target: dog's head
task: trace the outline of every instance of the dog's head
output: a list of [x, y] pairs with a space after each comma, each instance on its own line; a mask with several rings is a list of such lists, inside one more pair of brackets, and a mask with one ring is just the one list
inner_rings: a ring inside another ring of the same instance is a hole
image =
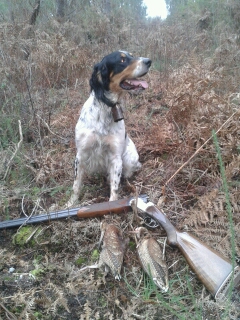
[[151, 60], [147, 58], [139, 57], [134, 57], [129, 53], [125, 51], [117, 51], [108, 55], [102, 59], [102, 61], [94, 66], [94, 70], [90, 82], [91, 90], [94, 90], [97, 99], [103, 102], [112, 107], [116, 102], [120, 94], [125, 91], [135, 92], [139, 92], [146, 89], [148, 85], [146, 81], [137, 79], [138, 78], [144, 76], [148, 71], [151, 65]]

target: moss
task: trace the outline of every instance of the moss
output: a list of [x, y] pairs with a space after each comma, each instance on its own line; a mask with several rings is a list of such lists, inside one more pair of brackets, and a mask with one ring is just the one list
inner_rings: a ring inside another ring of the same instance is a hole
[[12, 243], [16, 245], [23, 246], [27, 243], [31, 245], [32, 247], [35, 243], [35, 242], [32, 238], [28, 243], [27, 241], [30, 236], [33, 232], [34, 231], [33, 227], [29, 226], [24, 226], [26, 227], [23, 227], [14, 235], [12, 239]]
[[17, 306], [15, 306], [11, 309], [10, 310], [14, 315], [19, 314], [24, 310], [25, 306], [25, 304], [21, 304]]
[[39, 278], [45, 273], [44, 269], [39, 268], [37, 269], [31, 270], [29, 273], [33, 275], [35, 278]]
[[92, 253], [91, 258], [92, 261], [95, 261], [99, 259], [99, 252], [96, 248]]
[[87, 261], [87, 259], [82, 257], [79, 257], [79, 258], [74, 261], [76, 262], [74, 262], [76, 266], [80, 266]]
[[107, 301], [105, 297], [104, 296], [100, 296], [98, 300], [98, 305], [100, 305], [102, 307], [106, 307], [107, 305]]
[[34, 257], [33, 264], [35, 265], [39, 264], [43, 259], [43, 256], [41, 255], [37, 255]]
[[136, 243], [133, 241], [129, 241], [129, 245], [128, 243], [129, 247], [129, 248], [131, 251], [135, 251], [136, 249]]
[[42, 313], [41, 313], [37, 311], [35, 312], [34, 313], [34, 317], [37, 319], [42, 319], [43, 317]]

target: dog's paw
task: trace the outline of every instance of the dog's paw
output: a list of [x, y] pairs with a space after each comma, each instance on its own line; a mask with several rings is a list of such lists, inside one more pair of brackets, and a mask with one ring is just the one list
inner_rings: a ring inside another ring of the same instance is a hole
[[110, 195], [109, 201], [114, 201], [118, 200], [118, 194], [114, 193], [111, 193], [111, 197]]

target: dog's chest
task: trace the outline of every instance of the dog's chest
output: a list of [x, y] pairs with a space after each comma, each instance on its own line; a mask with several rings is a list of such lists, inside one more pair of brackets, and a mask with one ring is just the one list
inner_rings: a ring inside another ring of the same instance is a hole
[[106, 171], [109, 166], [109, 161], [117, 157], [122, 157], [125, 147], [125, 129], [124, 120], [116, 123], [113, 120], [111, 112], [111, 108], [103, 105], [97, 105], [92, 101], [95, 101], [90, 97], [83, 107], [77, 124], [75, 133], [76, 135], [76, 146], [86, 168], [89, 172], [102, 171]]
[[81, 129], [87, 129], [94, 130], [97, 134], [105, 136], [111, 134], [115, 134], [115, 135], [119, 134], [119, 131], [125, 130], [124, 121], [114, 122], [112, 114], [112, 108], [107, 106], [103, 103], [98, 101], [95, 96], [93, 91], [90, 96], [83, 106], [80, 115], [77, 126]]

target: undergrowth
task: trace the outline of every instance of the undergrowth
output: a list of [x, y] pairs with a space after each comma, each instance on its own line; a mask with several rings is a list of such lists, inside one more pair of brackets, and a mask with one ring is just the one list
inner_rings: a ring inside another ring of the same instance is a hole
[[[0, 101], [1, 105], [0, 128], [0, 220], [11, 219], [48, 212], [50, 207], [62, 207], [70, 196], [73, 177], [73, 167], [75, 154], [74, 129], [81, 107], [89, 95], [89, 80], [93, 66], [106, 54], [119, 49], [127, 50], [136, 55], [152, 58], [152, 69], [146, 77], [150, 87], [141, 96], [124, 96], [124, 114], [128, 132], [136, 144], [142, 164], [142, 169], [135, 177], [121, 184], [120, 197], [126, 197], [136, 192], [148, 194], [151, 200], [164, 210], [173, 224], [181, 230], [190, 232], [234, 263], [239, 260], [240, 224], [240, 151], [239, 110], [240, 100], [239, 85], [240, 81], [239, 18], [239, 7], [236, 1], [218, 3], [218, 10], [214, 11], [216, 3], [195, 1], [186, 10], [185, 3], [181, 2], [181, 8], [173, 6], [170, 16], [164, 21], [159, 18], [147, 19], [137, 5], [133, 14], [127, 6], [120, 12], [118, 2], [112, 0], [112, 10], [107, 17], [104, 4], [99, 0], [94, 7], [84, 2], [67, 1], [66, 15], [62, 20], [54, 16], [55, 4], [51, 1], [42, 2], [35, 24], [27, 24], [34, 8], [29, 3], [0, 1], [1, 14], [0, 19]], [[224, 304], [215, 301], [187, 266], [186, 262], [178, 251], [167, 246], [166, 250], [170, 287], [169, 292], [165, 294], [160, 293], [149, 278], [142, 273], [136, 254], [135, 246], [131, 244], [126, 251], [124, 261], [124, 280], [116, 283], [110, 274], [105, 278], [102, 270], [78, 271], [92, 260], [100, 234], [100, 218], [77, 221], [67, 220], [36, 226], [23, 238], [24, 230], [0, 230], [0, 274], [1, 284], [0, 318], [7, 319], [146, 319], [150, 320], [169, 319], [240, 319], [240, 299], [235, 289], [229, 302]], [[109, 188], [102, 176], [87, 177], [80, 201], [82, 205], [108, 200]], [[131, 213], [116, 216], [110, 215], [108, 219], [119, 224], [126, 233], [138, 225]], [[158, 229], [153, 236], [164, 237], [164, 230]], [[212, 139], [213, 129], [216, 133], [215, 144]], [[21, 244], [16, 243], [20, 236]]]

